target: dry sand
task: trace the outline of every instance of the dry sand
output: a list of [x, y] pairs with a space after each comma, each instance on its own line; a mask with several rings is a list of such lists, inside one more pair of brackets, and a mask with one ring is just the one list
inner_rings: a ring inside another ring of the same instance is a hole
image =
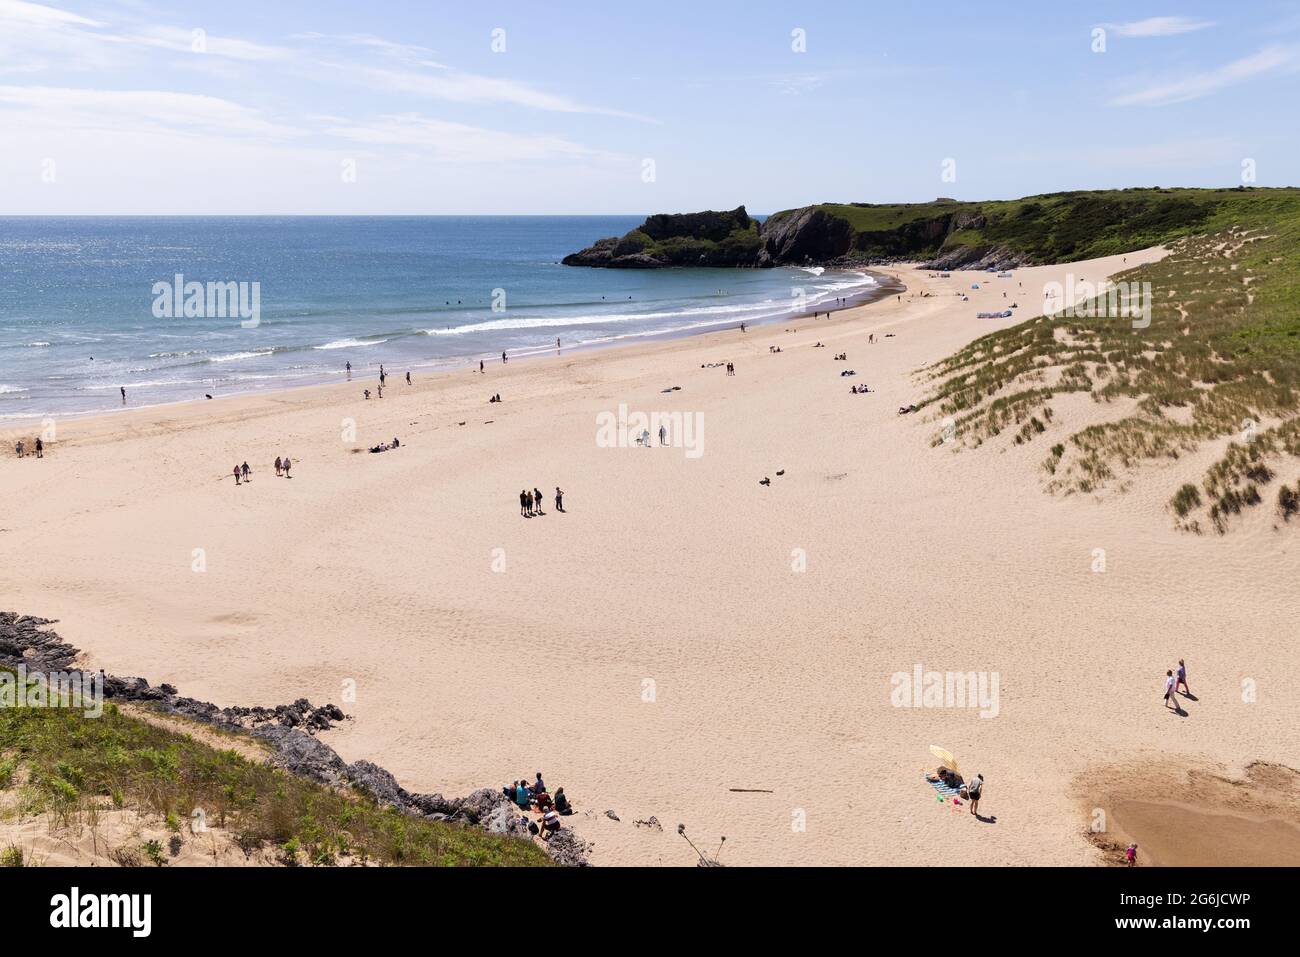
[[[693, 864], [676, 824], [731, 864], [1098, 864], [1075, 780], [1096, 764], [1164, 758], [1239, 772], [1252, 760], [1294, 763], [1299, 750], [1295, 595], [1300, 553], [1294, 530], [1276, 531], [1261, 513], [1225, 537], [1179, 534], [1163, 504], [1180, 481], [1200, 479], [1193, 460], [1145, 468], [1129, 492], [1100, 500], [1044, 494], [1040, 465], [1057, 430], [1023, 448], [998, 440], [970, 452], [930, 446], [939, 422], [895, 410], [925, 394], [914, 372], [982, 334], [1039, 312], [1043, 284], [1070, 273], [1093, 282], [1123, 267], [1119, 258], [1018, 270], [1010, 281], [961, 272], [943, 280], [900, 266], [909, 294], [821, 319], [523, 362], [401, 383], [396, 369], [382, 400], [362, 401], [363, 381], [62, 422], [45, 460], [0, 458], [0, 606], [52, 618], [95, 667], [175, 684], [186, 694], [224, 704], [275, 704], [301, 696], [338, 702], [356, 719], [323, 737], [347, 759], [374, 759], [412, 790], [459, 794], [541, 771], [581, 809], [573, 822], [601, 864]], [[699, 413], [705, 424], [700, 458], [676, 448], [606, 448], [597, 443], [597, 416], [625, 403], [631, 411]], [[997, 673], [998, 716], [967, 708], [895, 708], [890, 676], [924, 670]], [[985, 823], [939, 804], [922, 778], [931, 742], [953, 749], [966, 772], [986, 775]], [[1197, 699], [1180, 718], [1162, 707], [1163, 675], [1182, 656]], [[547, 493], [546, 516], [525, 520], [516, 505], [521, 487]], [[975, 320], [976, 311], [1004, 308], [1006, 289], [1022, 306], [1012, 320]], [[1062, 412], [1071, 424], [1117, 411], [1083, 404]], [[293, 479], [275, 478], [270, 462], [281, 453], [294, 458]], [[398, 435], [403, 448], [375, 456], [358, 449]], [[235, 488], [229, 468], [247, 459], [253, 482]], [[555, 514], [549, 497], [562, 486], [568, 513]], [[1257, 682], [1256, 701], [1242, 701], [1245, 678]], [[1105, 549], [1106, 572], [1093, 572], [1094, 549]], [[732, 360], [737, 375], [700, 365]], [[633, 824], [654, 815], [663, 831]], [[1129, 254], [1129, 267], [1160, 254]]]

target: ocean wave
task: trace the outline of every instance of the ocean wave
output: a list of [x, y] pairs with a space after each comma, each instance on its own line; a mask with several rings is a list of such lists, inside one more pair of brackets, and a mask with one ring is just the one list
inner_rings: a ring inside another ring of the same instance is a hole
[[855, 274], [854, 278], [815, 286], [816, 294], [797, 300], [793, 297], [785, 302], [768, 298], [759, 303], [690, 307], [669, 311], [614, 313], [598, 313], [563, 316], [534, 316], [515, 319], [492, 319], [439, 329], [426, 329], [425, 334], [433, 336], [462, 335], [483, 332], [556, 328], [609, 324], [621, 324], [660, 320], [676, 320], [710, 316], [723, 317], [702, 324], [712, 325], [731, 320], [763, 318], [785, 314], [816, 306], [847, 290], [875, 285], [875, 280], [865, 274]]
[[51, 343], [47, 341], [36, 341], [27, 343], [26, 346], [32, 348], [42, 348], [51, 346]]
[[14, 394], [28, 391], [27, 387], [16, 386], [12, 385], [0, 384], [0, 394]]
[[250, 352], [241, 352], [220, 356], [215, 356], [206, 361], [217, 363], [264, 357], [272, 355], [275, 349], [267, 349], [265, 350]]
[[318, 350], [330, 350], [344, 348], [371, 346], [390, 341], [385, 338], [381, 339], [361, 340], [354, 338], [347, 338], [333, 341], [322, 345], [316, 345], [311, 348]]

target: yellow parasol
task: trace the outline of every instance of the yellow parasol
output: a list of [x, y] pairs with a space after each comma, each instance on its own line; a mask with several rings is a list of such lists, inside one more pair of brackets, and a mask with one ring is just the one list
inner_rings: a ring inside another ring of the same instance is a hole
[[942, 764], [957, 774], [961, 773], [957, 763], [952, 753], [943, 748], [932, 744], [929, 749], [932, 755], [939, 759]]

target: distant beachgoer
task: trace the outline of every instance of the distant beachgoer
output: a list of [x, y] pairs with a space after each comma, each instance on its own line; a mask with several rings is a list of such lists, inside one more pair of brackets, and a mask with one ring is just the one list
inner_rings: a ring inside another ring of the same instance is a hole
[[553, 806], [553, 802], [551, 796], [544, 790], [535, 792], [535, 801], [537, 809], [542, 812], [546, 812], [552, 810]]
[[561, 338], [557, 337], [556, 342], [557, 354], [560, 350], [560, 339]]
[[1132, 843], [1125, 849], [1125, 859], [1128, 867], [1132, 867], [1136, 865], [1137, 845], [1136, 843]]
[[659, 431], [659, 437], [660, 445], [662, 446], [666, 445], [667, 433], [666, 427], [661, 424]]
[[541, 824], [543, 832], [543, 839], [549, 840], [549, 835], [553, 834], [561, 829], [561, 823], [559, 819], [559, 814], [553, 809], [545, 812], [542, 819]]
[[126, 399], [125, 387], [120, 387], [121, 398], [124, 404]]
[[525, 498], [527, 513], [530, 517], [534, 515], [534, 498], [532, 492], [525, 490]]
[[977, 808], [982, 795], [982, 789], [984, 781], [982, 774], [977, 774], [975, 778], [968, 782], [967, 787], [967, 791], [971, 814], [978, 816]]
[[740, 329], [743, 334], [746, 330], [746, 325], [743, 321], [740, 325]]
[[535, 508], [538, 514], [542, 514], [542, 506], [543, 496], [539, 489], [535, 487], [533, 493]]
[[346, 361], [345, 366], [346, 372], [350, 375], [352, 369], [350, 361]]
[[483, 360], [480, 360], [480, 364], [479, 369], [480, 373], [484, 373], [484, 364]]
[[573, 809], [564, 792], [563, 786], [557, 789], [554, 798], [554, 805], [559, 814], [568, 816], [573, 813]]
[[[1179, 665], [1176, 676], [1175, 691], [1181, 686], [1185, 695], [1190, 697], [1190, 690], [1187, 684], [1185, 663], [1183, 659], [1179, 659]], [[39, 453], [39, 444], [38, 446], [38, 455]]]
[[520, 781], [516, 788], [515, 797], [516, 804], [523, 810], [529, 810], [531, 806], [531, 794], [524, 781]]
[[240, 479], [240, 468], [237, 464], [233, 469], [234, 478], [237, 486], [241, 484]]
[[557, 512], [563, 512], [563, 491], [558, 487], [555, 488], [555, 507]]
[[503, 349], [502, 356], [502, 361], [504, 365], [508, 360], [508, 358], [506, 353]]
[[377, 397], [382, 399], [384, 386], [383, 385], [382, 378], [381, 381], [377, 388]]
[[1173, 707], [1176, 711], [1180, 708], [1174, 697], [1174, 692], [1176, 680], [1172, 671], [1168, 669], [1167, 674], [1166, 689], [1164, 699], [1167, 708], [1173, 700]]
[[405, 380], [407, 385], [412, 385], [411, 379], [411, 375], [408, 370], [405, 375]]
[[284, 477], [290, 478], [290, 472], [291, 462], [289, 457], [285, 456], [282, 461], [282, 465], [284, 472]]
[[539, 794], [545, 792], [546, 788], [542, 774], [539, 770], [536, 774], [536, 778], [535, 782], [532, 786], [533, 794]]
[[15, 445], [17, 456], [20, 458], [24, 456], [24, 443], [20, 440], [18, 440]]
[[35, 446], [36, 456], [38, 459], [43, 457], [43, 448], [44, 448], [42, 439], [38, 436], [35, 441]]
[[274, 461], [274, 467], [276, 476], [279, 477], [282, 471], [282, 463], [281, 459], [278, 455]]
[[400, 447], [400, 443], [398, 438], [394, 436], [392, 443], [392, 448], [396, 449]]
[[521, 490], [519, 497], [520, 503], [521, 515], [526, 516], [527, 514], [527, 510], [526, 493]]
[[250, 471], [250, 467], [246, 461], [242, 464], [241, 469], [242, 475], [245, 482], [249, 481]]
[[364, 399], [369, 401], [370, 397], [370, 390], [366, 389], [363, 391]]

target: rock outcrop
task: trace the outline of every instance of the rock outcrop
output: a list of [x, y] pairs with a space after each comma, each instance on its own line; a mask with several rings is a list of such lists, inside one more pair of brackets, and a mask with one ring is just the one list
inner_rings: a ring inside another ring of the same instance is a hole
[[659, 268], [675, 266], [751, 266], [755, 264], [760, 242], [758, 221], [751, 219], [743, 206], [731, 211], [708, 211], [684, 214], [658, 214], [648, 217], [641, 226], [623, 236], [600, 239], [588, 248], [565, 257], [562, 261], [565, 265], [613, 268]]
[[[144, 678], [102, 675], [104, 699], [145, 703], [161, 713], [180, 716], [264, 741], [270, 746], [272, 764], [292, 774], [328, 786], [351, 786], [368, 794], [380, 804], [429, 819], [480, 827], [494, 833], [528, 837], [527, 822], [501, 790], [484, 788], [462, 798], [446, 799], [442, 795], [407, 792], [387, 770], [365, 759], [347, 764], [336, 751], [312, 735], [347, 717], [333, 703], [315, 707], [306, 699], [275, 707], [222, 707], [182, 696], [168, 684], [153, 686]], [[0, 611], [0, 665], [11, 668], [25, 665], [28, 673], [78, 672], [72, 665], [80, 652], [48, 628], [52, 620]], [[586, 866], [588, 846], [565, 829], [545, 844], [551, 857], [560, 864]]]

